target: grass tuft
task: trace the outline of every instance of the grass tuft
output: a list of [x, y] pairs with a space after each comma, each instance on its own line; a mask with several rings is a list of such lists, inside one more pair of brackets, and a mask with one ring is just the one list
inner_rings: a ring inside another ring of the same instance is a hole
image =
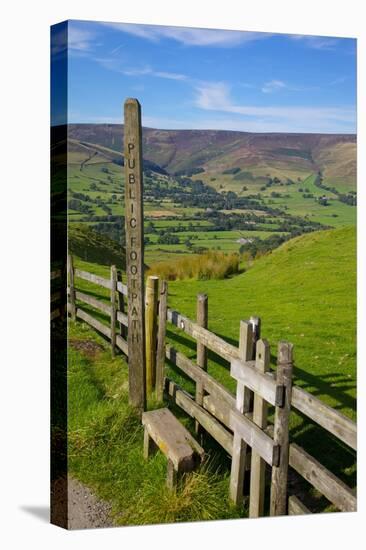
[[156, 275], [166, 280], [170, 281], [188, 279], [204, 280], [217, 279], [224, 279], [239, 272], [239, 263], [240, 259], [238, 254], [234, 253], [228, 254], [212, 250], [202, 254], [187, 256], [173, 262], [159, 262], [151, 265], [148, 275]]

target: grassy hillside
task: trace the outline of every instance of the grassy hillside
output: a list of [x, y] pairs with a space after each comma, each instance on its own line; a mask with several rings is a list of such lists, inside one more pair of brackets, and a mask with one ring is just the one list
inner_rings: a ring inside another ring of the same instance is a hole
[[[204, 167], [206, 172], [216, 174], [234, 166], [264, 177], [269, 171], [275, 176], [290, 177], [305, 176], [319, 169], [337, 173], [339, 177], [346, 177], [355, 180], [356, 147], [356, 139], [354, 135], [307, 134], [295, 134], [275, 133], [271, 134], [207, 130], [163, 130], [143, 128], [143, 144], [146, 158], [163, 167], [170, 173], [195, 167]], [[122, 151], [123, 135], [123, 126], [107, 124], [72, 124], [69, 130], [70, 138], [98, 144], [118, 152]]]
[[[259, 315], [262, 320], [262, 334], [271, 343], [272, 367], [276, 360], [276, 347], [279, 340], [286, 339], [295, 344], [295, 383], [353, 419], [356, 415], [356, 351], [355, 346], [356, 296], [355, 230], [351, 227], [315, 233], [291, 240], [270, 254], [259, 259], [246, 272], [231, 279], [198, 281], [189, 280], [169, 282], [169, 306], [194, 319], [197, 293], [206, 292], [209, 297], [209, 328], [237, 346], [240, 319], [246, 319], [251, 315]], [[69, 378], [69, 450], [71, 473], [96, 491], [98, 495], [112, 502], [116, 520], [120, 525], [237, 517], [243, 513], [231, 506], [227, 498], [230, 463], [224, 453], [210, 441], [206, 441], [211, 457], [208, 467], [201, 469], [175, 497], [165, 489], [165, 461], [160, 452], [147, 464], [142, 458], [143, 433], [127, 405], [127, 366], [120, 356], [111, 361], [108, 343], [87, 326], [78, 322], [70, 324]], [[293, 412], [291, 416], [291, 440], [297, 442], [351, 487], [356, 483], [356, 454], [301, 415]], [[313, 511], [333, 511], [333, 507], [304, 481], [292, 480], [292, 489]], [[235, 386], [226, 362], [209, 353], [208, 371], [234, 392]], [[168, 324], [168, 341], [194, 359], [196, 351], [195, 343], [182, 332]], [[109, 302], [108, 290], [77, 279], [77, 287]], [[167, 366], [168, 375], [194, 394], [194, 384], [171, 366]], [[109, 274], [109, 268], [76, 259], [76, 265], [104, 276]], [[177, 408], [174, 412], [190, 430], [194, 424]], [[83, 303], [83, 308], [107, 324], [107, 318]]]
[[[296, 352], [296, 365], [295, 374], [301, 385], [354, 419], [355, 414], [356, 354], [355, 346], [356, 316], [356, 289], [355, 230], [350, 227], [337, 230], [323, 231], [293, 239], [268, 255], [257, 260], [247, 272], [231, 279], [216, 281], [173, 281], [169, 283], [170, 306], [191, 317], [195, 315], [195, 296], [200, 292], [207, 292], [209, 299], [209, 329], [237, 343], [240, 319], [247, 319], [253, 314], [262, 318], [262, 333], [274, 346], [281, 338], [294, 343]], [[214, 374], [233, 387], [227, 368], [212, 362], [210, 367]], [[272, 353], [277, 351], [273, 346]]]
[[68, 249], [70, 253], [78, 257], [86, 262], [108, 266], [115, 265], [120, 269], [125, 269], [125, 250], [114, 241], [103, 235], [94, 231], [88, 226], [81, 224], [69, 224], [68, 229]]

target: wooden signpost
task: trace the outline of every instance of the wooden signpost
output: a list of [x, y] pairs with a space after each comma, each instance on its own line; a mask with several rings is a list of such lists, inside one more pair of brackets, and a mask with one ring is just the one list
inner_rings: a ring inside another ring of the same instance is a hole
[[129, 398], [130, 404], [140, 411], [144, 411], [146, 407], [146, 382], [145, 365], [146, 361], [145, 342], [144, 280], [144, 245], [143, 222], [143, 186], [141, 108], [139, 102], [135, 99], [130, 98], [125, 101], [124, 108], [124, 159], [125, 181], [125, 220], [126, 242], [126, 261], [128, 296], [128, 356], [129, 378]]

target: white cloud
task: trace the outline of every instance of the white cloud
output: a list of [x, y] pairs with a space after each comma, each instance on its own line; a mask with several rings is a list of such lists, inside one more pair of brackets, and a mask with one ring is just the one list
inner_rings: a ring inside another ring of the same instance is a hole
[[279, 80], [272, 80], [267, 82], [266, 81], [261, 89], [263, 93], [272, 93], [287, 87], [285, 83], [283, 81]]
[[148, 75], [157, 77], [162, 78], [174, 80], [186, 80], [187, 76], [182, 74], [164, 71], [160, 71], [154, 70], [148, 66], [144, 68], [136, 69], [128, 69], [119, 71], [128, 76], [141, 76]]
[[307, 46], [313, 49], [326, 50], [334, 50], [339, 42], [337, 38], [320, 36], [300, 35], [288, 35], [290, 39], [295, 40], [301, 41]]
[[219, 46], [228, 47], [267, 38], [272, 36], [270, 33], [258, 32], [206, 29], [182, 27], [178, 27], [116, 23], [103, 23], [111, 28], [137, 36], [151, 41], [156, 42], [163, 38], [173, 39], [182, 44], [192, 46]]
[[128, 76], [150, 76], [172, 80], [176, 80], [181, 81], [189, 79], [186, 75], [178, 73], [173, 72], [156, 70], [149, 66], [145, 66], [134, 68], [125, 67], [123, 59], [111, 58], [99, 58], [97, 57], [93, 60], [98, 63], [105, 68], [119, 73]]
[[[355, 121], [355, 110], [350, 107], [335, 107], [329, 108], [325, 107], [293, 106], [275, 106], [267, 105], [257, 106], [241, 104], [237, 104], [231, 99], [229, 86], [221, 81], [214, 83], [204, 83], [197, 86], [195, 103], [196, 107], [205, 110], [240, 115], [246, 119], [245, 124], [253, 126], [253, 118], [256, 118], [255, 124], [260, 124], [263, 128], [276, 127], [280, 128], [286, 126], [294, 129], [288, 131], [315, 131], [319, 132], [326, 131], [347, 131], [354, 131]], [[308, 130], [310, 126], [315, 130]]]
[[87, 30], [78, 28], [71, 24], [68, 24], [68, 45], [69, 49], [73, 50], [82, 51], [90, 51], [95, 44], [94, 40], [95, 40], [96, 35], [94, 32]]
[[336, 78], [330, 82], [329, 83], [330, 86], [341, 84], [343, 84], [347, 79], [346, 77], [342, 76], [337, 78]]

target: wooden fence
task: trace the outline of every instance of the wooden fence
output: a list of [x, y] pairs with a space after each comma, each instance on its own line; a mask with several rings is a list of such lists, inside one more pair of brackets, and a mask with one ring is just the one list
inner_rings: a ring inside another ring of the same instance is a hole
[[[195, 420], [197, 434], [209, 433], [231, 457], [230, 497], [237, 504], [243, 504], [243, 494], [249, 492], [249, 517], [262, 516], [268, 508], [270, 515], [299, 514], [311, 513], [295, 494], [289, 495], [288, 468], [293, 469], [340, 511], [356, 511], [356, 493], [304, 449], [289, 439], [289, 426], [291, 411], [298, 411], [356, 452], [356, 424], [339, 412], [298, 386], [292, 384], [292, 344], [285, 342], [278, 343], [276, 372], [270, 370], [270, 345], [260, 334], [260, 319], [254, 318], [240, 322], [239, 347], [232, 345], [208, 329], [208, 304], [206, 295], [199, 295], [197, 301], [197, 321], [193, 320], [167, 307], [167, 284], [164, 280], [159, 287], [157, 277], [147, 283], [146, 306], [147, 375], [149, 392], [155, 390], [159, 400], [165, 395]], [[110, 280], [75, 268], [69, 256], [68, 269], [68, 311], [72, 319], [81, 319], [110, 340], [112, 356], [118, 348], [128, 357], [126, 301], [127, 288], [112, 265]], [[230, 375], [236, 380], [236, 396], [207, 372], [207, 350], [230, 363]], [[166, 343], [166, 323], [173, 325], [196, 342], [197, 349], [196, 362]], [[166, 360], [195, 383], [196, 391], [193, 396], [165, 375]], [[76, 288], [78, 278], [110, 291], [110, 305]], [[110, 321], [109, 326], [96, 319], [79, 306], [84, 303], [107, 316]], [[265, 481], [267, 468], [271, 467], [271, 487], [269, 503], [265, 501]], [[270, 423], [268, 417], [268, 406], [274, 407], [274, 421]]]

